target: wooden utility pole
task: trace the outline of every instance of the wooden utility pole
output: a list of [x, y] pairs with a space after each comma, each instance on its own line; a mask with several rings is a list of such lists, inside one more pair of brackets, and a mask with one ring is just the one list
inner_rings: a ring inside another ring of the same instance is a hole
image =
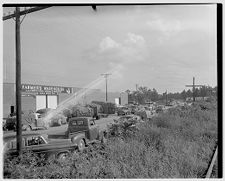
[[138, 91], [138, 84], [135, 84], [136, 88], [136, 91]]
[[195, 88], [197, 87], [201, 87], [205, 85], [195, 85], [195, 77], [193, 77], [193, 85], [186, 85], [186, 87], [192, 87], [193, 89], [193, 102], [195, 102]]
[[106, 103], [107, 101], [107, 79], [109, 75], [112, 75], [110, 73], [106, 73], [104, 74], [100, 74], [105, 77], [106, 83]]
[[167, 89], [166, 92], [166, 105], [168, 105], [168, 98]]
[[17, 136], [17, 149], [19, 154], [21, 154], [22, 150], [22, 131], [21, 114], [21, 50], [20, 33], [20, 8], [18, 7], [16, 7], [16, 12], [15, 10], [16, 18], [16, 36], [15, 34], [16, 42], [16, 114], [17, 122], [16, 126]]
[[20, 17], [21, 15], [25, 15], [29, 13], [43, 9], [50, 7], [48, 6], [44, 7], [35, 7], [22, 11], [20, 11], [20, 7], [16, 7], [14, 13], [3, 17], [3, 21], [8, 19], [15, 18], [15, 38], [16, 62], [16, 117], [17, 121], [16, 125], [17, 141], [17, 149], [19, 156], [22, 152], [22, 128], [21, 117], [22, 119], [21, 112], [21, 50], [20, 31], [20, 25], [22, 22], [24, 20], [20, 21]]

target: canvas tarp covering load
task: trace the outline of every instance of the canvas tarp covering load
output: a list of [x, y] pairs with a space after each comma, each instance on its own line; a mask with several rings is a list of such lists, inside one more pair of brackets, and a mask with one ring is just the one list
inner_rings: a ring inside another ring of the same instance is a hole
[[72, 117], [84, 117], [82, 116], [87, 117], [92, 117], [94, 114], [93, 109], [91, 109], [91, 108], [80, 105], [76, 105], [71, 108], [72, 112], [71, 111]]
[[97, 109], [97, 113], [103, 113], [103, 107], [99, 104], [91, 103], [86, 105], [89, 107], [95, 109]]
[[98, 101], [92, 101], [93, 104], [97, 104], [102, 106], [103, 110], [103, 113], [106, 114], [114, 114], [115, 112], [115, 104], [111, 103], [107, 103]]

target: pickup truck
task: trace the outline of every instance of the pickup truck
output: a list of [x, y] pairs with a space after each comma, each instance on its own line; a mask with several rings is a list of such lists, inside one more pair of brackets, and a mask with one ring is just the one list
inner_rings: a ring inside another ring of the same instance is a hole
[[[68, 139], [54, 140], [49, 140], [47, 135], [45, 134], [36, 133], [32, 132], [26, 132], [22, 134], [22, 151], [31, 151], [39, 155], [45, 155], [45, 158], [53, 157], [56, 158], [63, 159], [67, 156], [73, 151], [77, 150], [77, 145], [71, 142], [72, 141]], [[18, 155], [18, 153], [16, 147], [16, 136], [17, 135], [14, 134], [6, 136], [3, 137], [4, 145], [4, 154], [5, 154], [10, 157], [14, 157]]]
[[105, 137], [106, 135], [106, 131], [100, 130], [100, 126], [96, 125], [95, 121], [96, 120], [91, 117], [70, 117], [68, 121], [68, 126], [67, 131], [62, 134], [64, 135], [48, 135], [49, 138], [54, 138], [54, 139], [58, 138], [71, 139], [71, 142], [77, 145], [78, 150], [81, 151], [89, 144], [98, 141], [104, 142], [106, 141]]

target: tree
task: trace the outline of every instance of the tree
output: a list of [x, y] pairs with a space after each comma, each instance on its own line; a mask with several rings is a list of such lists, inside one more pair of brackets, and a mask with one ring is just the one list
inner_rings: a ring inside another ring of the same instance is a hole
[[184, 89], [181, 93], [181, 98], [185, 101], [187, 97], [187, 94], [185, 90]]
[[201, 97], [204, 99], [204, 97], [208, 96], [207, 95], [207, 91], [208, 93], [207, 88], [206, 86], [202, 86], [200, 89], [200, 93], [199, 91]]
[[158, 99], [158, 93], [155, 88], [153, 88], [151, 96], [152, 101], [157, 101]]
[[192, 97], [192, 93], [190, 89], [186, 92], [187, 97]]

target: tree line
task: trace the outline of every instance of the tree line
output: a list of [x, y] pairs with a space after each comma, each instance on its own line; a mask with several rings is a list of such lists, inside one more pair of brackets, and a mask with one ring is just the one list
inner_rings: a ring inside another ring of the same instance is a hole
[[[145, 86], [140, 86], [134, 91], [126, 90], [126, 91], [128, 94], [128, 98], [129, 102], [136, 102], [134, 103], [144, 104], [144, 103], [153, 101], [153, 102], [167, 99], [168, 101], [177, 100], [183, 100], [185, 101], [188, 97], [192, 98], [193, 94], [193, 91], [189, 89], [187, 91], [185, 90], [181, 91], [183, 92], [169, 93], [165, 92], [161, 94], [159, 94], [155, 88], [151, 89]], [[217, 96], [217, 86], [213, 88], [214, 87], [208, 86], [203, 86], [199, 88], [195, 88], [195, 92], [194, 93], [195, 97], [203, 97], [201, 98], [209, 97], [213, 96], [213, 97]]]

